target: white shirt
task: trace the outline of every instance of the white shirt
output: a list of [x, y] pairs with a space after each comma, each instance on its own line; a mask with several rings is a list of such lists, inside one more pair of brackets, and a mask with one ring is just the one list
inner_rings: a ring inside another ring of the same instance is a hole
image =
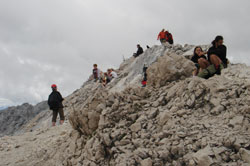
[[111, 75], [113, 78], [117, 78], [118, 77], [116, 72], [112, 71], [111, 74]]

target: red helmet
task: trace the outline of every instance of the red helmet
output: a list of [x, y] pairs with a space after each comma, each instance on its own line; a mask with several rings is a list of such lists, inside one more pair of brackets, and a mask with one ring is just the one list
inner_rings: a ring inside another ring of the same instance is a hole
[[52, 84], [51, 87], [52, 88], [56, 88], [57, 87], [56, 84]]

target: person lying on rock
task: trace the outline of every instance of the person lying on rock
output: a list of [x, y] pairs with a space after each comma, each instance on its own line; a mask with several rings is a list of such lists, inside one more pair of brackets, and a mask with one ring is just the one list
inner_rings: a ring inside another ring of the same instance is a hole
[[227, 67], [227, 61], [228, 61], [226, 57], [227, 51], [227, 49], [225, 45], [223, 44], [224, 40], [222, 36], [216, 36], [212, 43], [213, 46], [210, 49], [209, 47], [208, 54], [207, 52], [209, 62], [214, 65], [216, 70], [217, 70], [217, 74], [220, 74], [220, 70]]
[[59, 112], [60, 118], [60, 122], [61, 126], [63, 124], [65, 119], [64, 114], [62, 101], [65, 99], [61, 96], [60, 92], [57, 91], [57, 87], [54, 83], [51, 87], [52, 88], [52, 92], [49, 96], [48, 100], [48, 104], [50, 108], [53, 112], [52, 122], [52, 126], [55, 126], [56, 124], [56, 120]]
[[203, 52], [202, 48], [200, 46], [196, 46], [198, 47], [195, 47], [193, 57], [191, 58], [191, 62], [192, 60], [195, 64], [196, 68], [194, 72], [193, 71], [193, 76], [195, 76], [204, 69], [205, 69], [211, 64], [208, 61], [206, 55], [205, 57], [206, 52]]
[[132, 55], [135, 57], [135, 58], [142, 54], [143, 52], [143, 48], [138, 44], [137, 43], [137, 48], [138, 48], [137, 52]]

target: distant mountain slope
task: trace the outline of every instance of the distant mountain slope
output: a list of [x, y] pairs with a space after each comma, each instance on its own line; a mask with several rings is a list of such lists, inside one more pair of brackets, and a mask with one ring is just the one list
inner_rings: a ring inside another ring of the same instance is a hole
[[6, 135], [12, 135], [19, 130], [27, 123], [37, 115], [42, 112], [46, 110], [48, 110], [48, 106], [46, 102], [42, 102], [38, 104], [34, 106], [33, 106], [27, 103], [23, 104], [19, 106], [14, 107], [10, 107], [1, 111], [0, 114], [0, 137]]
[[1, 111], [8, 108], [7, 106], [0, 106], [0, 111]]

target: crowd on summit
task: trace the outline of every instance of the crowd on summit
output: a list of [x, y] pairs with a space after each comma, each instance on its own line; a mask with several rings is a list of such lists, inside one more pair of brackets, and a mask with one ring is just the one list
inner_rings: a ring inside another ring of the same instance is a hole
[[[212, 41], [212, 45], [207, 52], [203, 51], [202, 47], [198, 46], [194, 48], [194, 52], [191, 61], [193, 61], [196, 67], [192, 74], [199, 77], [207, 79], [207, 78], [211, 77], [216, 74], [220, 75], [222, 69], [226, 68], [229, 62], [226, 56], [227, 52], [227, 47], [223, 44], [224, 40], [222, 36], [218, 36]], [[49, 95], [48, 104], [51, 110], [53, 110], [52, 126], [55, 126], [58, 113], [60, 116], [60, 124], [63, 124], [65, 117], [64, 117], [62, 101], [64, 100], [60, 93], [57, 91], [57, 87], [54, 83], [51, 87], [53, 92]], [[99, 69], [97, 64], [93, 64], [92, 81], [101, 83], [104, 87], [114, 79], [118, 77], [118, 76], [114, 69], [110, 68], [105, 72], [103, 72]], [[164, 45], [167, 43], [171, 45], [174, 43], [173, 36], [168, 30], [163, 29], [158, 35], [157, 39]], [[143, 75], [142, 82], [141, 80], [142, 87], [145, 87], [147, 83], [147, 67], [145, 63], [142, 70]], [[133, 54], [133, 57], [136, 58], [142, 54], [143, 54], [143, 48], [137, 43], [137, 52]], [[147, 48], [151, 48], [148, 45]]]

